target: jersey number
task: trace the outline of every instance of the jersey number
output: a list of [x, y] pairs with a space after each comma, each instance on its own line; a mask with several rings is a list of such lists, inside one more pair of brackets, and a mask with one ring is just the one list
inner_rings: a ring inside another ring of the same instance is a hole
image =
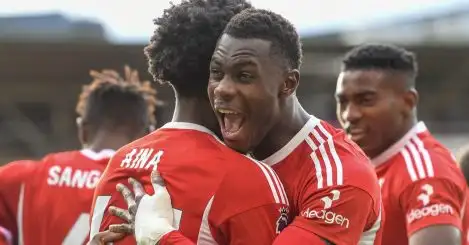
[[[93, 236], [99, 233], [101, 224], [104, 214], [106, 208], [111, 198], [111, 196], [98, 196], [96, 199], [91, 223], [90, 236], [90, 241], [93, 237]], [[173, 226], [177, 229], [179, 229], [179, 225], [181, 220], [182, 212], [181, 210], [175, 209], [173, 207], [174, 221]], [[67, 237], [69, 237], [71, 232], [70, 231]], [[86, 221], [88, 222], [89, 214]], [[64, 243], [63, 245], [69, 245]], [[74, 227], [74, 229], [76, 225], [75, 223]], [[78, 223], [79, 219], [76, 223]], [[73, 227], [72, 230], [73, 232]], [[87, 230], [88, 232], [88, 227]], [[86, 238], [86, 233], [85, 236]]]
[[93, 210], [93, 214], [91, 223], [90, 236], [90, 240], [92, 239], [94, 235], [95, 235], [100, 232], [99, 231], [104, 214], [106, 208], [111, 198], [111, 196], [98, 196], [95, 201], [95, 205]]
[[62, 243], [62, 245], [80, 245], [84, 243], [88, 234], [89, 228], [89, 221], [90, 215], [87, 213], [82, 213], [75, 222]]

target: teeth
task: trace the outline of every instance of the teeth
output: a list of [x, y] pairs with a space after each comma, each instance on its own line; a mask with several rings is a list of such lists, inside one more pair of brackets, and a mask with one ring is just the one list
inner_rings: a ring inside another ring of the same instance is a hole
[[225, 109], [218, 109], [218, 113], [219, 112], [223, 114], [237, 114], [237, 112]]

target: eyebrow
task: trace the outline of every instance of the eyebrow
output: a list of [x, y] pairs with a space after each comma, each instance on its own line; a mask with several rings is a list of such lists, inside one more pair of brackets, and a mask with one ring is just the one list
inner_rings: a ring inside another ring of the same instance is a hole
[[242, 59], [232, 62], [232, 65], [236, 67], [247, 66], [257, 66], [259, 65], [255, 62], [249, 59]]
[[[374, 95], [378, 92], [374, 90], [363, 90], [352, 94], [353, 97], [358, 97], [370, 95]], [[340, 93], [335, 93], [334, 97], [335, 96], [337, 98], [341, 98], [347, 96], [342, 92]]]

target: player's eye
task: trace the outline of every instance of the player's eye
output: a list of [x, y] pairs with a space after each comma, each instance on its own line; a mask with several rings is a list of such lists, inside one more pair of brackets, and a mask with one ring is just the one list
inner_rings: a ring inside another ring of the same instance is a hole
[[223, 79], [224, 74], [218, 69], [216, 68], [210, 68], [210, 79], [216, 80], [220, 80]]
[[251, 82], [254, 78], [254, 77], [251, 73], [247, 72], [240, 72], [240, 75], [239, 73], [238, 77], [241, 82], [245, 82], [246, 83]]
[[374, 96], [363, 96], [365, 97], [361, 97], [359, 100], [360, 105], [366, 106], [370, 106], [374, 105], [376, 100]]

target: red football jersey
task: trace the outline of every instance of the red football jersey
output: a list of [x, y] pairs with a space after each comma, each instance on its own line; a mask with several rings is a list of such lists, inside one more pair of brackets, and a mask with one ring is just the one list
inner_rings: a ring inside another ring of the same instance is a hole
[[30, 244], [39, 245], [68, 244], [84, 244], [87, 239], [87, 235], [89, 231], [89, 213], [92, 202], [94, 189], [107, 163], [114, 151], [106, 150], [96, 153], [88, 149], [73, 151], [49, 154], [40, 161], [23, 161], [13, 162], [0, 168], [0, 197], [4, 206], [0, 210], [0, 224], [4, 233], [9, 234], [13, 239], [13, 244], [19, 244], [26, 245]]
[[[122, 223], [122, 220], [111, 215], [106, 211], [110, 205], [127, 208], [125, 201], [116, 190], [116, 183], [127, 184], [127, 178], [132, 177], [142, 182], [147, 192], [153, 194], [150, 178], [150, 174], [153, 168], [157, 167], [171, 196], [175, 220], [174, 226], [188, 239], [199, 244], [271, 244], [280, 230], [288, 224], [288, 201], [282, 185], [272, 169], [265, 165], [233, 151], [220, 142], [214, 134], [205, 127], [191, 123], [171, 122], [154, 132], [120, 149], [110, 162], [96, 188], [90, 237], [100, 231], [107, 229], [110, 224]], [[127, 237], [114, 244], [135, 244], [134, 237]]]
[[421, 121], [414, 127], [401, 139], [380, 155], [372, 160], [375, 166], [381, 187], [386, 218], [383, 233], [383, 245], [408, 244], [409, 237], [415, 232], [428, 226], [445, 224], [454, 226], [461, 230], [461, 216], [465, 200], [466, 184], [463, 176], [457, 166], [452, 154], [431, 135]]
[[[297, 216], [290, 226], [295, 226], [312, 233], [337, 245], [364, 244], [380, 244], [380, 228], [383, 217], [381, 213], [381, 199], [379, 185], [372, 165], [367, 157], [357, 145], [347, 138], [344, 132], [312, 116], [303, 128], [281, 149], [263, 161], [272, 167], [278, 175], [284, 186], [290, 201], [292, 214]], [[281, 233], [278, 239], [282, 237]]]

